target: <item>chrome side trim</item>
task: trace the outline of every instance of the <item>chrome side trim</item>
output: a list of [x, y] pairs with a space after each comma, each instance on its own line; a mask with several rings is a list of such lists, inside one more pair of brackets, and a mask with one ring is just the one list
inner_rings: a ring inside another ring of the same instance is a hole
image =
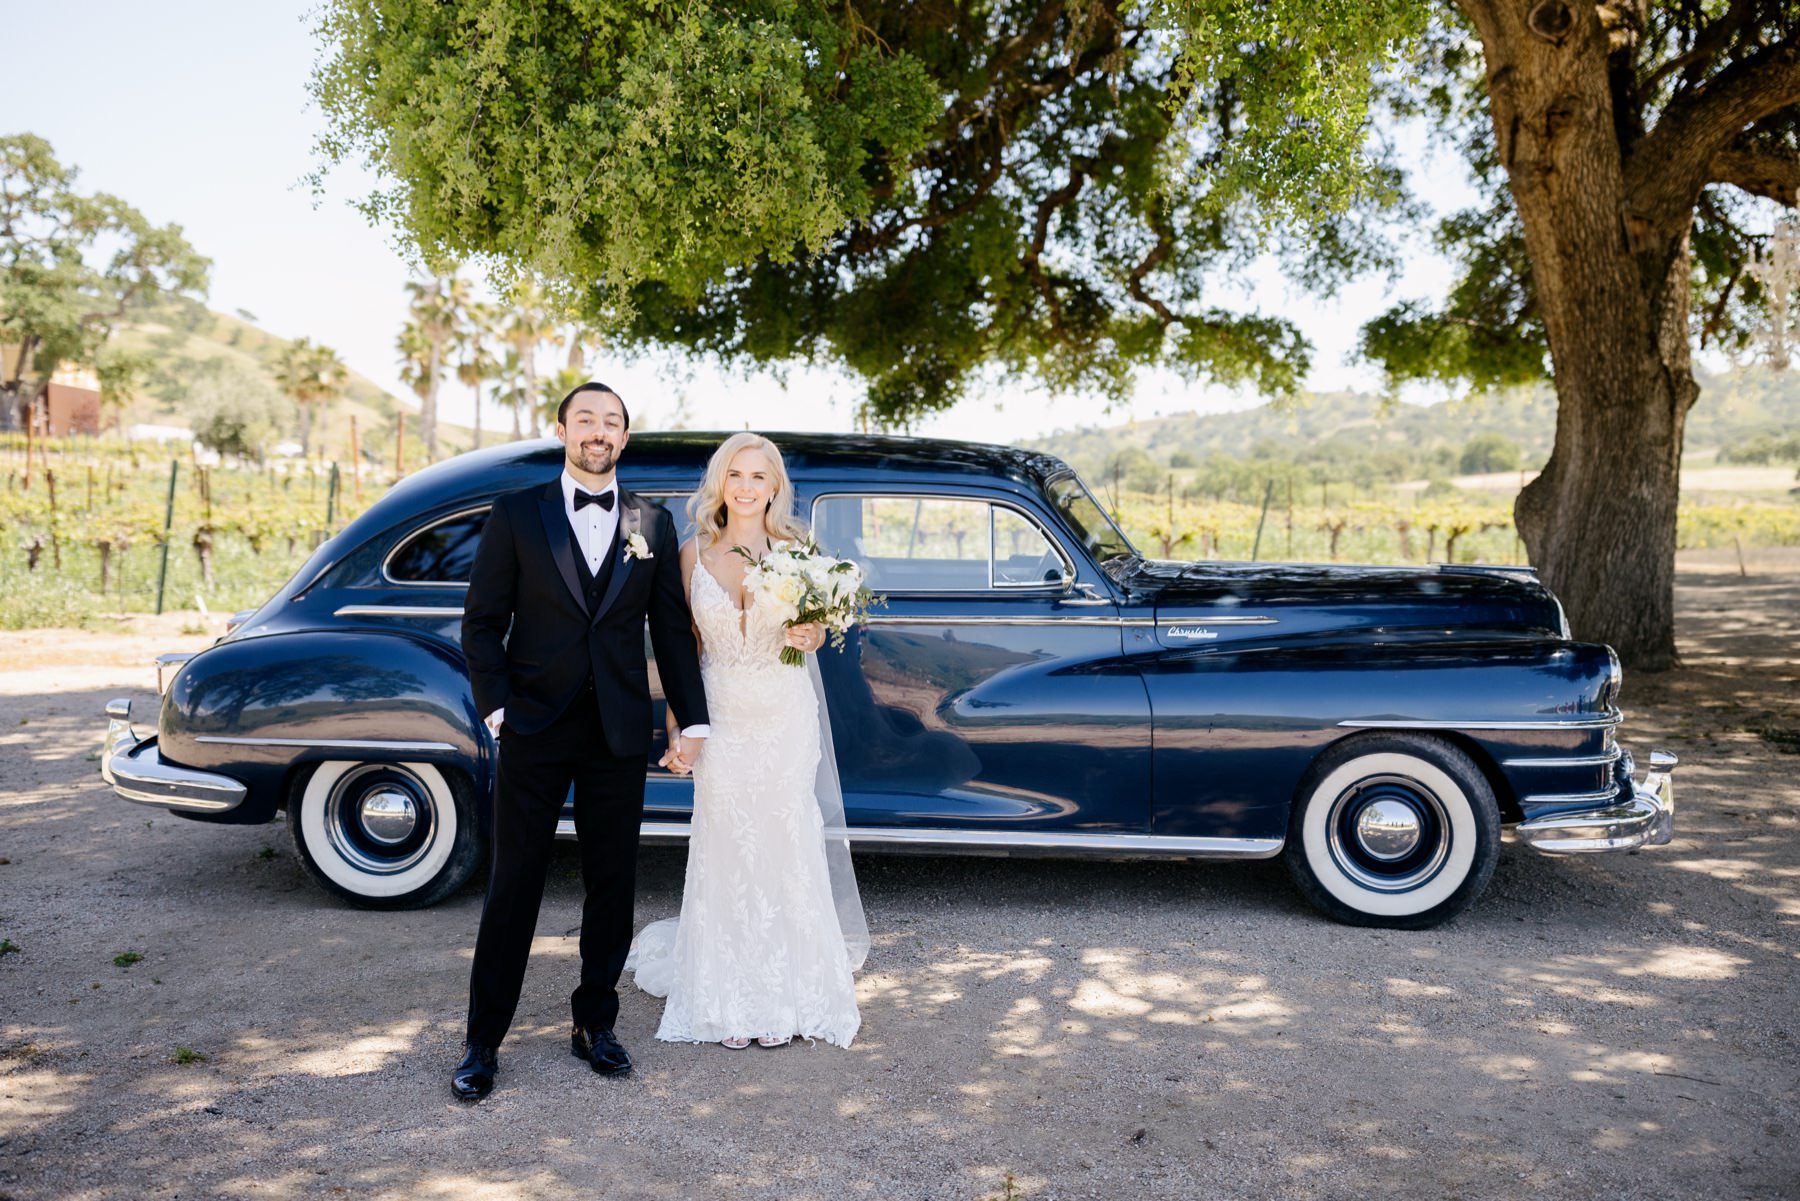
[[1279, 624], [1279, 619], [1262, 615], [1234, 615], [1220, 616], [1204, 614], [1178, 618], [1157, 618], [1154, 623], [1158, 626], [1171, 626], [1257, 625]]
[[1181, 856], [1201, 858], [1269, 858], [1281, 853], [1284, 840], [1070, 832], [849, 827], [845, 833], [856, 844], [1003, 851], [1075, 852], [1135, 856]]
[[256, 746], [341, 749], [361, 751], [422, 752], [453, 752], [458, 749], [452, 744], [439, 742], [383, 740], [272, 738], [225, 736], [197, 736], [194, 741], [203, 743]]
[[1566, 794], [1537, 794], [1524, 797], [1521, 803], [1534, 806], [1553, 805], [1598, 804], [1615, 800], [1620, 792], [1616, 786], [1596, 791]]
[[1623, 751], [1616, 745], [1610, 752], [1599, 755], [1556, 758], [1511, 758], [1502, 760], [1502, 767], [1537, 768], [1609, 766], [1617, 762]]
[[1343, 728], [1478, 730], [1572, 730], [1616, 727], [1623, 719], [1623, 714], [1616, 708], [1603, 718], [1560, 719], [1554, 718], [1526, 721], [1379, 719], [1347, 719], [1336, 724]]
[[347, 605], [334, 610], [334, 616], [376, 616], [434, 618], [459, 618], [463, 616], [463, 606], [366, 605]]
[[[940, 829], [936, 828], [886, 828], [855, 826], [825, 830], [827, 837], [844, 836], [859, 846], [957, 850], [986, 850], [999, 853], [1022, 852], [1072, 852], [1139, 857], [1167, 856], [1226, 859], [1268, 859], [1280, 854], [1285, 840], [1099, 833]], [[640, 838], [647, 842], [682, 842], [689, 836], [688, 824], [644, 821]], [[574, 821], [561, 818], [556, 831], [559, 838], [575, 837]]]
[[1083, 616], [1060, 616], [1038, 617], [944, 616], [938, 617], [920, 616], [878, 615], [871, 614], [863, 620], [870, 625], [1041, 626], [1085, 625], [1117, 628], [1124, 623], [1122, 619], [1111, 617]]
[[248, 795], [246, 785], [228, 777], [162, 763], [158, 748], [148, 740], [139, 740], [130, 722], [130, 700], [122, 698], [111, 701], [106, 707], [109, 723], [101, 754], [101, 776], [124, 799], [169, 809], [196, 812], [224, 812], [238, 807]]

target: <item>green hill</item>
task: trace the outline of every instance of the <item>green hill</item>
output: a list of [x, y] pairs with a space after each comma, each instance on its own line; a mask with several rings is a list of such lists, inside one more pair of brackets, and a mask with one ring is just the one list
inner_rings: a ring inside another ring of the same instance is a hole
[[[122, 424], [188, 424], [182, 381], [203, 365], [221, 362], [232, 364], [274, 386], [275, 365], [289, 342], [242, 318], [213, 311], [195, 303], [181, 303], [164, 307], [146, 319], [120, 329], [113, 339], [120, 348], [142, 355], [150, 365], [147, 380], [122, 416]], [[399, 414], [406, 414], [407, 458], [414, 464], [423, 463], [422, 448], [415, 449], [416, 421], [420, 406], [416, 397], [396, 397], [357, 372], [350, 371], [346, 398], [335, 406], [315, 430], [314, 447], [327, 458], [346, 458], [349, 453], [349, 417], [356, 417], [359, 440], [365, 452], [392, 458]], [[473, 446], [472, 430], [439, 422], [440, 453], [454, 454]]]
[[[1427, 405], [1396, 403], [1368, 393], [1307, 394], [1293, 401], [1222, 414], [1179, 414], [1109, 426], [1095, 425], [1054, 433], [1029, 444], [1059, 455], [1098, 483], [1119, 474], [1129, 487], [1160, 491], [1173, 473], [1177, 487], [1231, 497], [1247, 489], [1259, 496], [1264, 479], [1288, 477], [1304, 483], [1343, 481], [1363, 486], [1495, 471], [1535, 470], [1550, 454], [1556, 423], [1556, 399], [1548, 386]], [[1800, 375], [1754, 367], [1701, 378], [1702, 395], [1689, 418], [1686, 447], [1688, 460], [1730, 459], [1734, 447], [1800, 436]]]

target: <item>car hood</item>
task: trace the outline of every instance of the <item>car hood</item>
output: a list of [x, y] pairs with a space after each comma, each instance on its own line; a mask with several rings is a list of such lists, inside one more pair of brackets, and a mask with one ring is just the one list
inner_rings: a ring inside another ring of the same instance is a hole
[[1531, 569], [1444, 565], [1413, 568], [1134, 560], [1116, 566], [1115, 578], [1137, 602], [1154, 605], [1160, 637], [1170, 645], [1192, 646], [1199, 642], [1236, 641], [1247, 635], [1328, 635], [1335, 631], [1359, 630], [1396, 635], [1413, 633], [1444, 637], [1506, 634], [1566, 637], [1562, 610]]

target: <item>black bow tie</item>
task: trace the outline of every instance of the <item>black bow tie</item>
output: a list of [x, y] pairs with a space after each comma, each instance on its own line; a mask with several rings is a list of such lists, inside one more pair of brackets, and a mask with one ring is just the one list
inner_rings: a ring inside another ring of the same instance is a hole
[[596, 504], [606, 511], [610, 511], [614, 508], [615, 493], [611, 491], [596, 494], [577, 489], [574, 493], [574, 509], [577, 513], [586, 506], [592, 504]]

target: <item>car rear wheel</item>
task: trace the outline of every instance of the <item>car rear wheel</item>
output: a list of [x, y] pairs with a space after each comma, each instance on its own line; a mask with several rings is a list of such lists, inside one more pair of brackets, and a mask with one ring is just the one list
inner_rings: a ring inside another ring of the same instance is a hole
[[482, 839], [471, 788], [460, 774], [423, 763], [381, 763], [334, 761], [320, 764], [296, 785], [289, 804], [288, 825], [297, 855], [313, 877], [328, 890], [358, 906], [375, 909], [425, 908], [447, 897], [466, 883], [479, 865]]
[[1408, 733], [1375, 733], [1355, 737], [1326, 752], [1306, 775], [1297, 795], [1284, 854], [1291, 876], [1306, 899], [1330, 918], [1351, 925], [1417, 929], [1439, 925], [1462, 911], [1485, 889], [1497, 862], [1500, 831], [1498, 807], [1486, 778], [1467, 754], [1444, 740]]

